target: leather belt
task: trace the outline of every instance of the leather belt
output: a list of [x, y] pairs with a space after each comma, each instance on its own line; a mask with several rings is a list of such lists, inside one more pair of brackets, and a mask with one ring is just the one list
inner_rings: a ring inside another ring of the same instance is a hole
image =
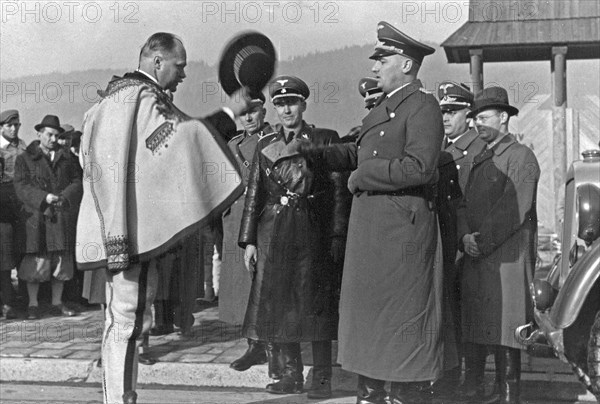
[[433, 185], [429, 185], [427, 186], [419, 186], [406, 188], [394, 191], [366, 191], [367, 195], [372, 196], [378, 195], [401, 196], [412, 196], [421, 197], [429, 200], [435, 197], [435, 190]]

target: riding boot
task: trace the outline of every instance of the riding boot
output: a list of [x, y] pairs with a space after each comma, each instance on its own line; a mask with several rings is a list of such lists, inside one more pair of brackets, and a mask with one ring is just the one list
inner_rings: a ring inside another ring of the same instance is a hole
[[312, 383], [310, 388], [307, 393], [307, 397], [310, 399], [321, 399], [330, 398], [332, 395], [331, 383], [332, 369], [331, 364], [332, 346], [331, 341], [312, 341], [313, 359], [313, 366]]
[[265, 345], [264, 341], [259, 341], [248, 338], [248, 348], [244, 355], [231, 363], [230, 367], [238, 371], [244, 371], [255, 365], [260, 364], [264, 364], [267, 360]]
[[387, 404], [385, 398], [387, 394], [384, 387], [385, 385], [385, 380], [374, 379], [358, 374], [357, 400], [357, 404]]
[[484, 400], [485, 392], [485, 387], [484, 376], [487, 353], [487, 346], [473, 343], [465, 344], [465, 379], [463, 383], [456, 391], [456, 395], [462, 400], [480, 403]]
[[487, 404], [521, 404], [520, 397], [521, 360], [521, 353], [519, 349], [511, 348], [503, 346], [497, 346], [495, 356], [495, 365], [498, 372], [499, 379], [498, 386], [498, 394], [491, 400], [484, 402]]
[[303, 384], [304, 380], [303, 375], [303, 365], [301, 356], [300, 343], [284, 343], [280, 345], [280, 354], [283, 360], [284, 366], [281, 379], [274, 383], [268, 384], [266, 387], [266, 391], [273, 394], [299, 394], [303, 392]]
[[277, 380], [281, 379], [281, 376], [283, 367], [282, 358], [279, 345], [269, 341], [266, 345], [266, 353], [268, 364], [268, 374], [270, 378]]

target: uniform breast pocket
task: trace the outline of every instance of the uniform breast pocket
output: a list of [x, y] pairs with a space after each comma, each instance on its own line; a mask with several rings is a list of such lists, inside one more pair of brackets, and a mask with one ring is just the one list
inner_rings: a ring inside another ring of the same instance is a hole
[[387, 197], [393, 208], [394, 214], [394, 218], [400, 226], [409, 225], [413, 225], [415, 221], [416, 214], [416, 210], [414, 207], [407, 203], [406, 199], [407, 197], [402, 196], [398, 196], [388, 195]]

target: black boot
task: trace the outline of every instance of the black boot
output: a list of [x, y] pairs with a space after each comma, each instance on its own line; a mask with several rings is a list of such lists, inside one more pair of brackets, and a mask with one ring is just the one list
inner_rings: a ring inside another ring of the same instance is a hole
[[238, 371], [244, 371], [255, 365], [260, 364], [266, 363], [267, 359], [265, 348], [265, 342], [249, 339], [248, 340], [248, 348], [244, 355], [231, 363], [230, 367]]
[[154, 306], [155, 312], [154, 321], [155, 325], [150, 330], [150, 335], [155, 336], [166, 335], [174, 332], [172, 317], [172, 306], [169, 300], [160, 300], [155, 302]]
[[389, 399], [391, 404], [431, 404], [433, 399], [433, 394], [430, 382], [424, 381], [426, 382], [391, 382], [390, 397]]
[[520, 397], [521, 358], [521, 353], [519, 349], [512, 348], [501, 346], [497, 346], [495, 354], [495, 364], [497, 372], [498, 380], [496, 388], [497, 394], [485, 401], [485, 404], [521, 404]]
[[137, 393], [134, 391], [128, 391], [123, 394], [123, 403], [126, 404], [136, 404], [137, 402]]
[[469, 401], [475, 403], [480, 403], [484, 401], [485, 393], [485, 387], [484, 376], [487, 353], [487, 346], [479, 344], [470, 343], [464, 345], [465, 349], [465, 379], [463, 383], [456, 391], [456, 396], [464, 401]]
[[358, 375], [358, 381], [357, 404], [387, 404], [385, 398], [387, 394], [384, 388], [385, 382], [384, 380], [374, 379], [361, 375]]
[[311, 387], [306, 394], [309, 399], [323, 399], [332, 397], [331, 380], [332, 373], [331, 360], [332, 348], [331, 341], [312, 341], [313, 359], [313, 370]]
[[303, 366], [300, 347], [299, 343], [285, 343], [280, 345], [280, 354], [284, 362], [284, 366], [281, 379], [277, 382], [266, 385], [266, 391], [273, 394], [301, 394], [303, 391]]
[[283, 367], [282, 357], [280, 351], [280, 346], [272, 342], [268, 342], [266, 345], [266, 353], [268, 364], [268, 374], [270, 378], [277, 380], [281, 379]]

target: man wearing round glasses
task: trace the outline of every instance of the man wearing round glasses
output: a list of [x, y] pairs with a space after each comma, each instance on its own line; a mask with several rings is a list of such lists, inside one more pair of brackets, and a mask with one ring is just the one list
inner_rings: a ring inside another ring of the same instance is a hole
[[[483, 352], [487, 349], [494, 351], [497, 376], [494, 396], [484, 398], [481, 388], [477, 393], [476, 401], [495, 403], [519, 403], [521, 363], [519, 345], [513, 336], [516, 325], [527, 322], [533, 313], [528, 294], [528, 286], [532, 280], [536, 257], [535, 238], [537, 230], [536, 197], [540, 171], [537, 160], [531, 149], [517, 142], [515, 137], [507, 131], [510, 118], [518, 113], [518, 109], [509, 105], [507, 91], [500, 87], [491, 87], [483, 90], [476, 98], [469, 116], [473, 118], [479, 138], [486, 142], [486, 148], [475, 157], [463, 200], [458, 210], [458, 224], [459, 246], [466, 254], [463, 270], [462, 289], [462, 325], [463, 341], [473, 344]], [[477, 369], [482, 380], [484, 366]]]

